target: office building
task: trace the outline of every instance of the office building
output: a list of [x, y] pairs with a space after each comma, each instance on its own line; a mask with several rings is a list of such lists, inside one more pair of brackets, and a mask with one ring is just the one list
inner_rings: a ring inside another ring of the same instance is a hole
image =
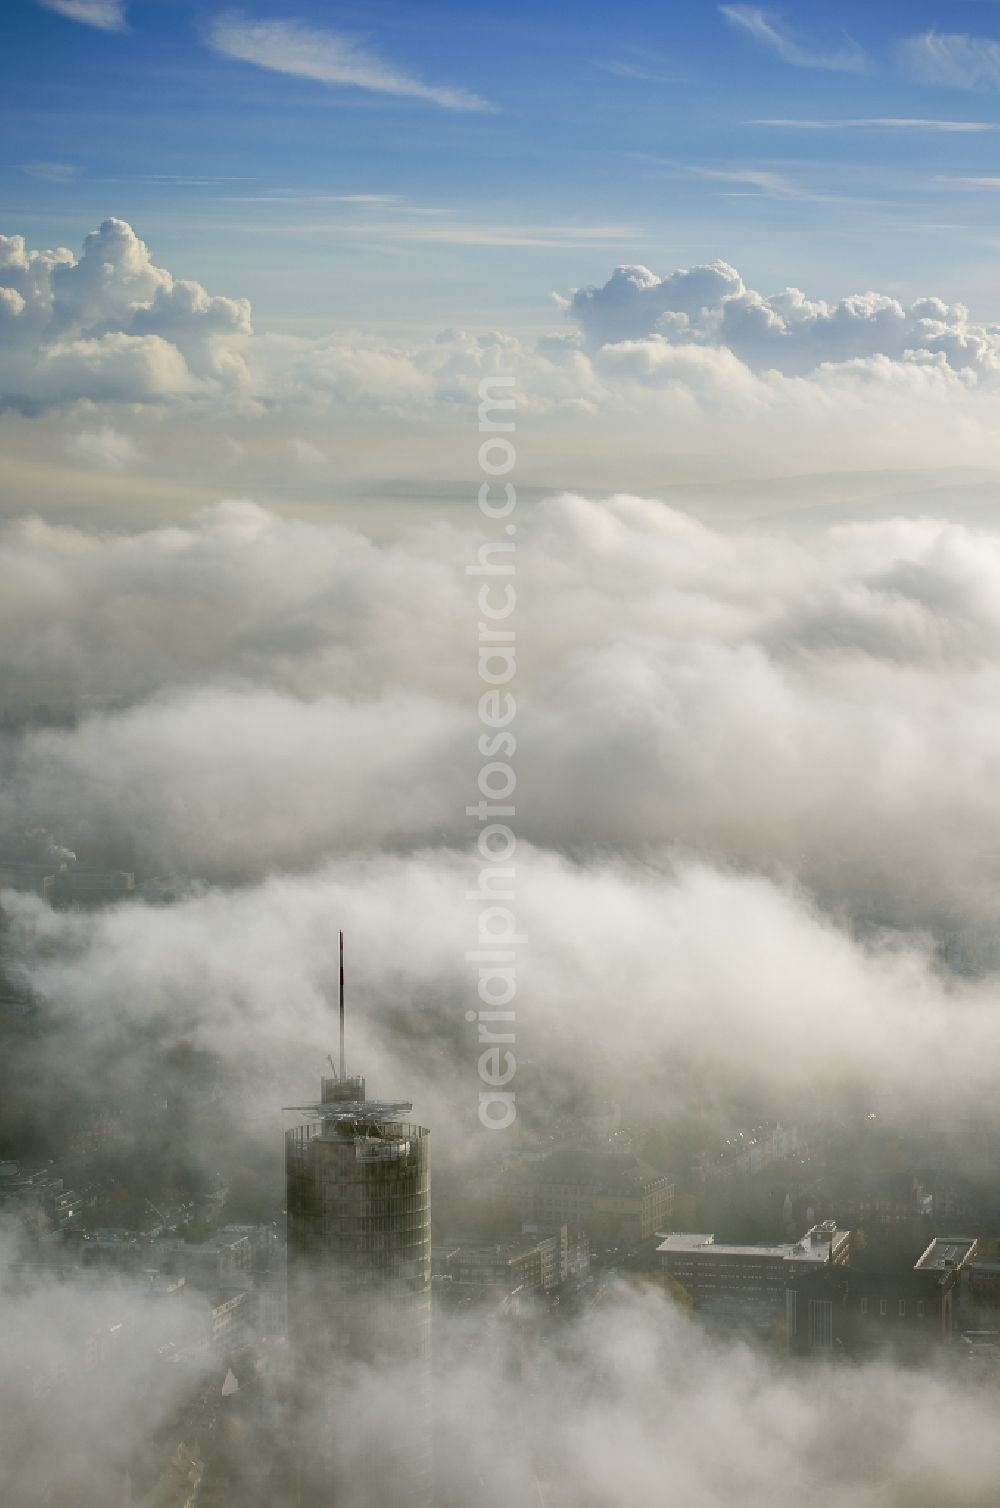
[[784, 1304], [786, 1287], [794, 1273], [846, 1266], [850, 1256], [850, 1232], [839, 1230], [832, 1220], [813, 1226], [799, 1241], [774, 1244], [719, 1244], [711, 1234], [676, 1233], [664, 1235], [656, 1249], [661, 1270], [687, 1290], [696, 1308], [724, 1306], [766, 1308], [779, 1312]]

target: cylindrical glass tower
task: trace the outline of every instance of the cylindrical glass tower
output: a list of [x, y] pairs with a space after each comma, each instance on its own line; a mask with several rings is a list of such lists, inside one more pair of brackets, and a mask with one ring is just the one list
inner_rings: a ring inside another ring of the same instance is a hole
[[292, 1364], [303, 1388], [316, 1458], [304, 1466], [313, 1493], [329, 1486], [328, 1502], [344, 1508], [356, 1502], [370, 1508], [431, 1508], [433, 1494], [431, 1422], [431, 1259], [429, 1131], [391, 1115], [405, 1107], [366, 1101], [363, 1080], [325, 1080], [315, 1121], [286, 1132], [288, 1280], [288, 1327]]

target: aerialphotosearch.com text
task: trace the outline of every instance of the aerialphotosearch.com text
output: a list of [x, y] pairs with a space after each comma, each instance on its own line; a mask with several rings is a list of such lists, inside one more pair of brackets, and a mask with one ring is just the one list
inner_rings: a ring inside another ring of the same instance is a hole
[[475, 966], [478, 1007], [466, 1012], [466, 1020], [478, 1026], [479, 1121], [488, 1129], [504, 1130], [515, 1122], [517, 956], [528, 937], [518, 932], [516, 916], [516, 701], [513, 689], [516, 678], [516, 490], [510, 478], [516, 464], [514, 374], [496, 373], [480, 382], [478, 392], [479, 469], [484, 479], [478, 490], [478, 511], [489, 527], [489, 535], [465, 570], [475, 585], [478, 628], [477, 661], [481, 689], [478, 699], [478, 800], [465, 808], [467, 817], [478, 823], [477, 850], [480, 862], [476, 887], [466, 895], [476, 908], [475, 945], [466, 952], [466, 962]]

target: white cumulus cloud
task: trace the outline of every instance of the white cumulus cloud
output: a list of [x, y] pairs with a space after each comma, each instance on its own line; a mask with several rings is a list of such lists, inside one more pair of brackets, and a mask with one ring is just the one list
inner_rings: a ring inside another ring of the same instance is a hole
[[109, 219], [86, 238], [80, 258], [64, 248], [48, 251], [29, 250], [21, 236], [0, 236], [0, 290], [6, 295], [0, 307], [0, 403], [25, 409], [82, 398], [97, 401], [150, 401], [160, 398], [233, 389], [241, 381], [240, 339], [251, 332], [248, 301], [210, 295], [196, 282], [176, 279], [153, 263], [145, 243], [121, 220]]
[[896, 364], [941, 360], [950, 372], [995, 378], [1000, 371], [1000, 326], [973, 321], [964, 305], [926, 296], [906, 305], [894, 297], [871, 291], [848, 296], [835, 303], [811, 298], [795, 286], [767, 296], [748, 286], [734, 266], [720, 261], [659, 275], [644, 266], [618, 266], [604, 285], [577, 290], [567, 307], [592, 348], [628, 341], [657, 339], [675, 346], [706, 346], [728, 351], [756, 371], [775, 370], [789, 376], [815, 373], [821, 366], [883, 358]]

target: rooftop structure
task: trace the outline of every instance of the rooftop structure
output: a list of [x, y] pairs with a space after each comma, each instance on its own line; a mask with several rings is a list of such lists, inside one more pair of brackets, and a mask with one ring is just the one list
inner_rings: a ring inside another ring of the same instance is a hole
[[914, 1271], [934, 1271], [942, 1274], [966, 1267], [975, 1255], [978, 1247], [978, 1238], [966, 1236], [937, 1236], [930, 1243], [914, 1265]]

